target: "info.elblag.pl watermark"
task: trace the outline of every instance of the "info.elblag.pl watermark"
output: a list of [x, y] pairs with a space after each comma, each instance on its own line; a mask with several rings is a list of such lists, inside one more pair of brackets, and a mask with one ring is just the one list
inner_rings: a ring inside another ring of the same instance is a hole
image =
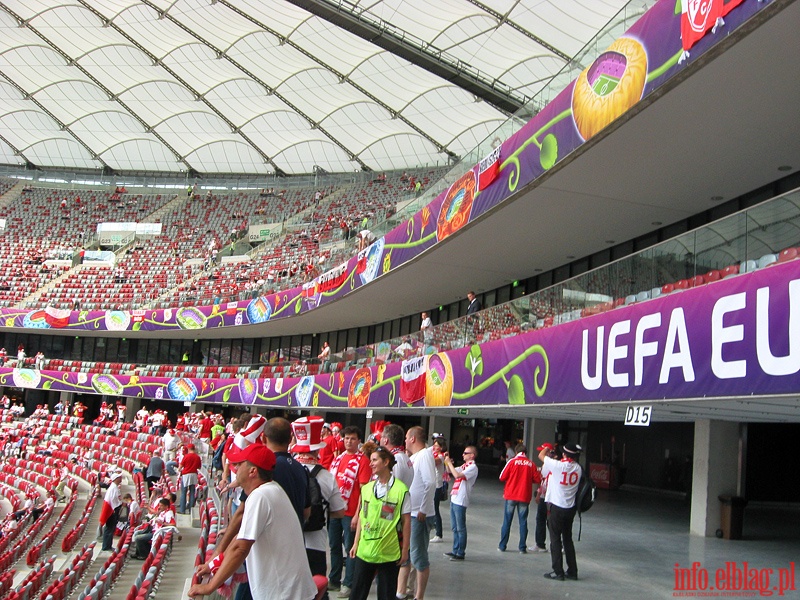
[[699, 562], [692, 563], [690, 567], [682, 567], [676, 562], [674, 569], [675, 582], [673, 596], [678, 597], [730, 597], [781, 596], [796, 591], [795, 562], [790, 562], [786, 568], [754, 568], [746, 561], [741, 563], [735, 562], [727, 562], [721, 567], [712, 572]]

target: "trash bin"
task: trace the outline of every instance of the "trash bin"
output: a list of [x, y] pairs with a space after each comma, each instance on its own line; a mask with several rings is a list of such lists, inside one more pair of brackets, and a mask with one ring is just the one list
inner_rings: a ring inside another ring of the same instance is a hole
[[718, 538], [731, 539], [741, 539], [742, 537], [744, 510], [747, 504], [747, 500], [741, 497], [726, 495], [720, 495], [719, 500], [721, 503], [721, 527], [716, 533]]

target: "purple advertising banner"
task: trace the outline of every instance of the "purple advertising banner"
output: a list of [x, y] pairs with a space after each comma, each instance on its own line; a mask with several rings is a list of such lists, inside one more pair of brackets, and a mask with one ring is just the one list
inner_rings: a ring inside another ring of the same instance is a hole
[[381, 364], [345, 372], [302, 377], [263, 379], [227, 379], [165, 378], [0, 368], [0, 385], [73, 392], [193, 402], [308, 408], [363, 408], [396, 409], [411, 405], [431, 407], [576, 403], [677, 398], [730, 397], [795, 393], [800, 389], [800, 259], [682, 291], [560, 325], [483, 344], [401, 362]]
[[294, 316], [346, 295], [419, 255], [525, 187], [631, 108], [769, 4], [753, 0], [703, 3], [723, 6], [724, 21], [707, 21], [713, 13], [697, 10], [697, 3], [683, 1], [686, 11], [676, 11], [676, 0], [660, 0], [529, 122], [500, 146], [498, 176], [494, 180], [476, 164], [450, 187], [411, 218], [388, 233], [357, 256], [303, 286], [262, 297], [215, 306], [188, 306], [169, 309], [74, 311], [47, 308], [39, 310], [0, 308], [0, 326], [47, 329], [130, 331], [196, 330], [224, 326], [241, 326]]

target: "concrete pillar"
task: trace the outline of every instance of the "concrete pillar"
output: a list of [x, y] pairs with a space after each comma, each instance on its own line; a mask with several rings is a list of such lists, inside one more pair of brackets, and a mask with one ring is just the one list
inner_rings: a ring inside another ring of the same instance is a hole
[[554, 443], [556, 438], [556, 431], [557, 421], [548, 419], [542, 419], [526, 418], [524, 421], [524, 436], [525, 444], [527, 448], [528, 456], [532, 458], [538, 455], [537, 447], [546, 442]]
[[722, 494], [738, 495], [740, 488], [740, 423], [702, 419], [695, 422], [690, 530], [690, 534], [708, 537], [713, 537], [720, 526], [720, 503], [717, 497]]
[[427, 432], [430, 440], [433, 433], [441, 433], [449, 443], [451, 440], [451, 427], [452, 417], [446, 415], [433, 413], [429, 417], [428, 428]]
[[136, 413], [142, 408], [142, 398], [136, 397], [126, 397], [125, 400], [126, 409], [125, 412], [125, 421], [130, 423], [134, 421]]

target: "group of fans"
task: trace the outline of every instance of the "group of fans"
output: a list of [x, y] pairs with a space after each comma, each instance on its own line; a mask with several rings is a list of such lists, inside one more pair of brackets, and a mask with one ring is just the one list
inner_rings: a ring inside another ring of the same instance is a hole
[[[360, 428], [325, 422], [321, 416], [302, 417], [292, 422], [279, 417], [266, 420], [263, 416], [245, 414], [229, 422], [212, 460], [219, 475], [217, 486], [226, 501], [225, 513], [230, 517], [228, 528], [216, 545], [210, 562], [197, 568], [198, 575], [210, 577], [207, 582], [193, 586], [190, 596], [205, 595], [240, 582], [236, 598], [272, 598], [308, 600], [335, 592], [338, 598], [366, 599], [374, 579], [378, 578], [379, 598], [424, 598], [430, 569], [428, 543], [441, 540], [441, 519], [436, 523], [437, 499], [443, 486], [446, 494], [448, 473], [464, 479], [463, 488], [471, 488], [475, 481], [456, 469], [446, 469], [446, 445], [441, 437], [429, 448], [421, 426], [407, 430], [385, 421], [373, 422], [371, 438], [363, 443]], [[416, 590], [408, 596], [409, 579]], [[431, 541], [430, 534], [435, 527], [437, 535]], [[330, 550], [330, 566], [325, 552]]]

